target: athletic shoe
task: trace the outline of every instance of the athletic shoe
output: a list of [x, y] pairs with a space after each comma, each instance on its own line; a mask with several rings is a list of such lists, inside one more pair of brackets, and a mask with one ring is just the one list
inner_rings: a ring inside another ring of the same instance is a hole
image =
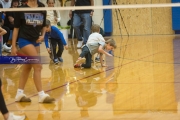
[[96, 57], [95, 59], [96, 60], [94, 61], [99, 63], [100, 62], [100, 58]]
[[82, 59], [78, 59], [76, 62], [76, 64], [81, 64], [85, 63], [86, 59], [87, 58], [80, 58]]
[[9, 50], [4, 48], [3, 51], [9, 53], [11, 53], [11, 49]]
[[53, 60], [54, 62], [54, 64], [58, 64], [59, 62], [59, 60], [57, 58]]
[[62, 57], [59, 57], [59, 61], [62, 62], [63, 62], [63, 61]]
[[81, 68], [81, 65], [79, 64], [74, 64], [74, 68]]
[[77, 48], [81, 48], [81, 47], [83, 43], [83, 41], [78, 41]]
[[51, 103], [55, 101], [55, 99], [51, 97], [47, 94], [45, 94], [39, 97], [39, 103]]
[[52, 52], [50, 53], [49, 54], [50, 59], [54, 60], [53, 59], [53, 55]]
[[6, 120], [24, 120], [25, 119], [25, 115], [19, 116], [21, 115], [14, 115], [13, 113], [9, 113], [8, 119]]
[[75, 64], [74, 63], [74, 68], [81, 68], [81, 64], [85, 63], [86, 59], [84, 58], [80, 58], [82, 59], [77, 60]]
[[3, 49], [2, 50], [6, 52], [11, 52], [11, 47], [8, 47], [6, 44], [6, 42], [3, 46]]
[[12, 47], [10, 46], [9, 48], [6, 43], [4, 43], [3, 48], [6, 49], [10, 50]]
[[18, 102], [31, 102], [31, 99], [26, 97], [26, 95], [22, 93], [23, 94], [17, 94], [15, 98], [15, 101]]
[[[96, 57], [95, 60], [95, 62], [100, 63], [100, 58]], [[103, 61], [104, 63], [104, 60]]]

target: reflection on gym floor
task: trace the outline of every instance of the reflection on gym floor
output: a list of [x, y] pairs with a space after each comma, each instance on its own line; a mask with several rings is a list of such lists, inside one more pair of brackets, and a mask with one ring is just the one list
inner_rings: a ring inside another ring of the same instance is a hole
[[[77, 59], [81, 50], [76, 48], [72, 40], [69, 40], [69, 50], [65, 50], [63, 54], [64, 62], [57, 65], [55, 65], [50, 60], [49, 64], [43, 64], [42, 76], [43, 89], [57, 100], [52, 104], [42, 104], [38, 103], [37, 91], [36, 90], [33, 81], [32, 72], [30, 75], [25, 90], [26, 94], [31, 97], [32, 103], [19, 103], [14, 100], [17, 88], [20, 72], [22, 70], [22, 66], [8, 65], [1, 65], [1, 73], [3, 86], [2, 89], [8, 109], [18, 114], [24, 114], [27, 116], [26, 120], [100, 120], [146, 120], [180, 120], [180, 82], [180, 73], [179, 75], [180, 67], [180, 56], [179, 52], [180, 46], [180, 38], [173, 36], [163, 36], [141, 36], [125, 37], [121, 38], [121, 36], [113, 37], [117, 43], [117, 47], [115, 51], [113, 51], [114, 57], [110, 57], [104, 56], [104, 61], [108, 66], [104, 68], [100, 67], [100, 63], [94, 61], [92, 64], [92, 68], [86, 69], [74, 68], [73, 65]], [[43, 43], [41, 46], [41, 56], [48, 56], [48, 54]], [[0, 119], [3, 119], [1, 114]]]

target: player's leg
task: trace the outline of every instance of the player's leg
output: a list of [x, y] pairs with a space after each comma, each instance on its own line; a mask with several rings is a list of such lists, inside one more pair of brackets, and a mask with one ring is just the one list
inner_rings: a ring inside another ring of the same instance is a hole
[[64, 50], [64, 46], [61, 40], [57, 40], [58, 47], [57, 56], [60, 62], [63, 62], [62, 55], [62, 54]]
[[87, 53], [88, 55], [89, 51], [89, 50], [87, 46], [84, 46], [82, 49], [82, 51], [78, 59], [74, 65], [75, 68], [77, 68], [81, 67], [81, 64], [85, 63], [86, 59], [85, 57]]
[[85, 45], [91, 32], [92, 20], [92, 16], [91, 18], [90, 13], [83, 13], [82, 15], [81, 13], [81, 17], [83, 22], [84, 27], [83, 31], [83, 35], [84, 41], [83, 41]]
[[1, 82], [1, 78], [0, 80], [0, 110], [5, 120], [24, 120], [25, 119], [25, 115], [19, 116], [12, 114], [14, 113], [9, 113], [9, 112], [6, 106], [4, 98], [2, 93], [1, 88], [2, 83]]
[[82, 64], [81, 67], [86, 68], [91, 68], [91, 64], [92, 56], [90, 52], [88, 52], [85, 56], [86, 60], [85, 64]]
[[79, 15], [79, 14], [74, 13], [73, 20], [73, 27], [78, 41], [77, 48], [80, 48], [81, 47], [83, 42], [82, 35], [80, 30], [80, 26], [82, 23], [81, 19]]
[[[21, 78], [19, 82], [19, 88], [17, 92], [16, 99], [16, 101], [20, 101], [23, 99], [21, 98], [26, 98], [26, 97], [23, 93], [25, 84], [28, 78], [29, 73], [31, 68], [32, 67], [34, 71], [33, 73], [33, 77], [35, 85], [39, 95], [39, 102], [48, 103], [54, 101], [54, 98], [51, 98], [47, 93], [46, 95], [42, 89], [41, 76], [41, 72], [42, 66], [39, 62], [39, 64], [25, 64], [24, 67], [24, 73], [21, 74]], [[23, 54], [27, 55], [28, 56], [37, 56], [37, 57], [39, 56], [39, 52], [40, 48], [39, 49], [39, 44], [35, 43], [32, 43], [24, 39], [23, 38], [23, 44], [24, 42], [23, 46], [21, 43], [22, 43], [21, 39], [20, 41], [21, 47], [20, 47]], [[30, 102], [28, 101], [22, 101], [25, 102]]]
[[59, 62], [56, 52], [57, 48], [56, 50], [57, 45], [57, 41], [55, 39], [51, 39], [51, 43], [52, 47], [51, 51], [53, 55], [53, 59], [54, 57], [53, 62], [56, 64], [60, 63]]
[[[20, 76], [19, 84], [16, 96], [15, 97], [15, 101], [18, 102], [29, 102], [31, 101], [30, 98], [26, 97], [26, 95], [24, 93], [24, 88], [26, 84], [30, 72], [32, 67], [31, 64], [24, 64], [23, 67], [23, 69]], [[18, 43], [21, 50], [20, 49], [20, 54], [24, 56], [24, 55], [28, 56], [29, 54], [28, 55], [26, 51], [33, 52], [34, 49], [32, 48], [34, 47], [29, 41], [25, 39], [19, 38], [18, 41], [19, 41]]]

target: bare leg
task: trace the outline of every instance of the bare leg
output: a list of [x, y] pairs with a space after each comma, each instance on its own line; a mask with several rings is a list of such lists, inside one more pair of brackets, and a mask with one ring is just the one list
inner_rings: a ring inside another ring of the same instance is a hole
[[[34, 70], [33, 75], [35, 85], [38, 92], [42, 91], [41, 75], [41, 73], [42, 65], [40, 64], [32, 64], [30, 65], [26, 64], [23, 70], [24, 72], [22, 73], [25, 73], [21, 75], [25, 77], [22, 77], [22, 79], [20, 79], [20, 85], [18, 85], [22, 87], [19, 89], [24, 88], [25, 84], [23, 83], [26, 83], [29, 73], [31, 69], [31, 66]], [[34, 47], [34, 46], [30, 44], [26, 46], [21, 49], [21, 50], [25, 55], [30, 56], [39, 56], [39, 49], [40, 51], [39, 47]]]
[[20, 78], [19, 83], [19, 89], [25, 90], [24, 89], [25, 85], [29, 76], [29, 74], [31, 70], [31, 65], [29, 64], [25, 64], [24, 63], [23, 68]]
[[5, 114], [3, 114], [4, 119], [7, 120], [9, 115], [9, 112]]
[[[24, 90], [25, 85], [27, 81], [31, 68], [33, 68], [34, 72], [33, 73], [33, 77], [35, 85], [39, 95], [39, 102], [44, 103], [50, 103], [54, 101], [55, 99], [50, 97], [47, 93], [46, 95], [42, 89], [41, 75], [42, 65], [40, 64], [29, 64], [31, 65], [26, 64], [24, 68], [23, 69], [23, 70], [19, 84], [19, 93], [21, 94], [17, 95], [16, 96], [16, 101], [30, 102], [31, 100], [27, 98], [26, 97], [23, 93], [22, 95], [22, 90]], [[37, 47], [33, 46], [35, 45], [30, 44], [25, 46], [20, 50], [24, 53], [22, 54], [24, 54], [28, 56], [39, 56], [39, 50], [40, 50], [39, 46]]]

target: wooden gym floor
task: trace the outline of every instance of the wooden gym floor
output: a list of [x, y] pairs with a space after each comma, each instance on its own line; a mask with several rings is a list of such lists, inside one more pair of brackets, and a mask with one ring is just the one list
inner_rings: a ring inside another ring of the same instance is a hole
[[[29, 76], [29, 79], [25, 88], [25, 93], [32, 99], [32, 103], [18, 103], [13, 101], [16, 93], [20, 73], [21, 69], [18, 70], [14, 69], [14, 65], [1, 65], [2, 74], [1, 75], [3, 85], [2, 89], [8, 109], [16, 114], [26, 114], [26, 120], [180, 120], [180, 51], [180, 37], [164, 35], [162, 36], [137, 36], [125, 37], [117, 36], [113, 37], [117, 43], [117, 48], [114, 52], [114, 57], [105, 57], [105, 62], [109, 66], [105, 68], [101, 68], [99, 63], [92, 63], [92, 69], [74, 69], [73, 65], [81, 51], [76, 49], [76, 41], [74, 46], [72, 40], [69, 40], [69, 50], [64, 50], [63, 56], [64, 62], [58, 66], [56, 66], [50, 62], [49, 64], [43, 64], [42, 75], [42, 81], [44, 90], [57, 100], [52, 104], [39, 104], [36, 90], [32, 79], [32, 75]], [[43, 42], [41, 46], [41, 56], [48, 56]], [[0, 115], [0, 119], [2, 119], [2, 115]]]

